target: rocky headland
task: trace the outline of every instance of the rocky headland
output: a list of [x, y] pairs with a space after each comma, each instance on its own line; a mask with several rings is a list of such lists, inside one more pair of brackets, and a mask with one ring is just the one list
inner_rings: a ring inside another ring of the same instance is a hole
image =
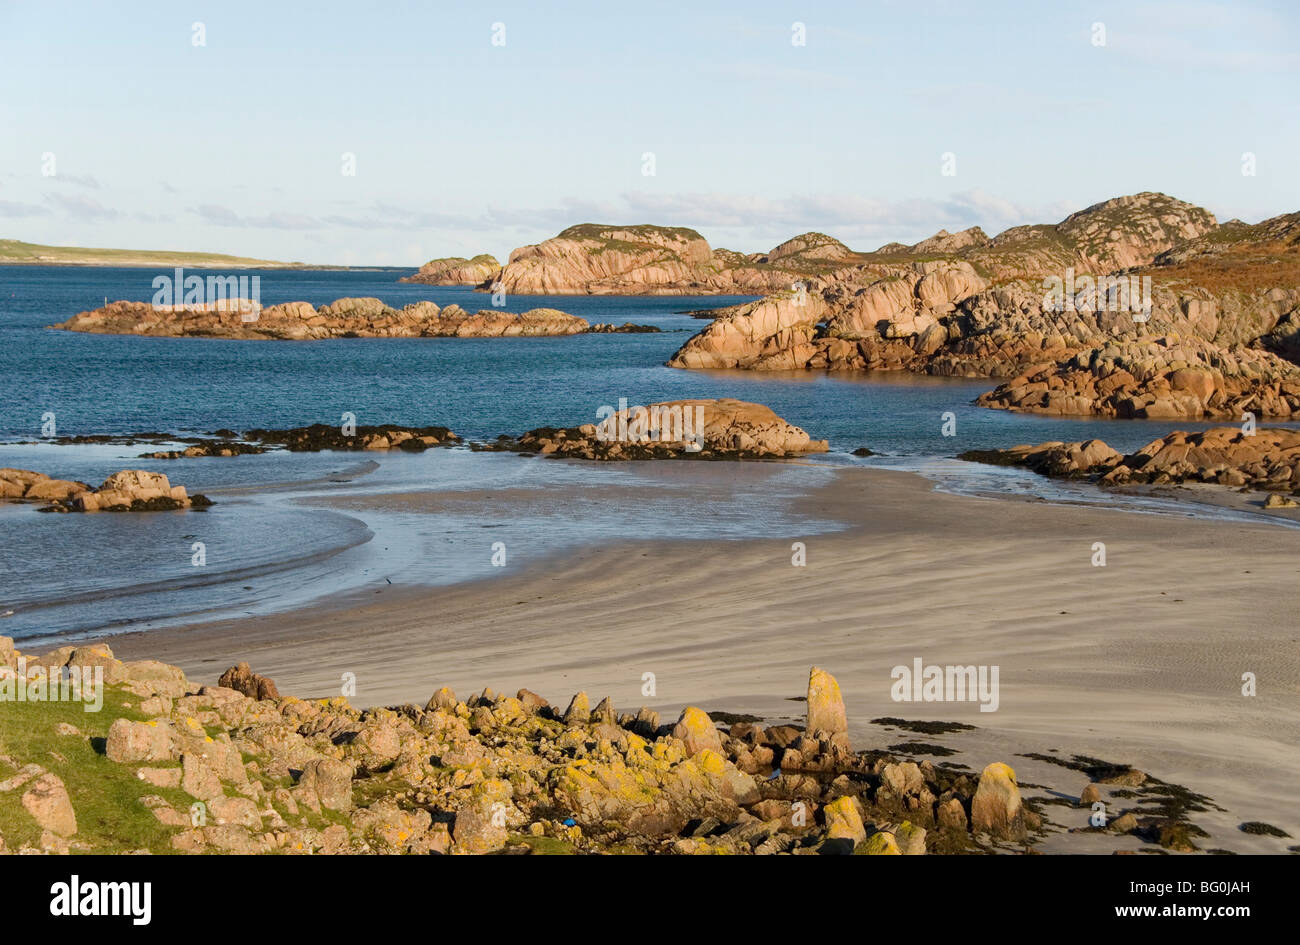
[[1282, 493], [1300, 496], [1300, 430], [1261, 428], [1248, 434], [1238, 427], [1219, 427], [1196, 433], [1175, 431], [1142, 447], [1131, 454], [1124, 456], [1100, 440], [1070, 443], [1056, 442], [1017, 446], [1002, 450], [972, 451], [962, 454], [962, 459], [1000, 465], [1022, 466], [1052, 477], [1089, 479], [1105, 485], [1140, 484], [1164, 485], [1187, 482], [1207, 483], [1272, 492], [1266, 503], [1268, 508], [1294, 507], [1297, 503]]
[[172, 486], [166, 475], [140, 470], [124, 470], [113, 474], [97, 489], [84, 482], [52, 478], [44, 473], [4, 467], [0, 472], [0, 500], [10, 500], [48, 503], [39, 511], [78, 512], [165, 511], [189, 508], [204, 508], [214, 503], [204, 495], [189, 496], [185, 486]]
[[1251, 226], [1233, 220], [1220, 226], [1207, 211], [1161, 194], [1145, 193], [1103, 202], [1055, 224], [1013, 228], [991, 239], [976, 229], [932, 238], [909, 247], [893, 243], [830, 273], [809, 276], [803, 287], [725, 310], [670, 358], [670, 366], [691, 369], [911, 371], [936, 375], [1006, 379], [980, 402], [987, 406], [1054, 414], [1217, 419], [1248, 409], [1258, 416], [1286, 418], [1300, 412], [1300, 372], [1291, 360], [1300, 348], [1300, 214], [1285, 215]]
[[[0, 852], [539, 854], [578, 853], [904, 855], [1027, 851], [1043, 835], [1045, 803], [1079, 807], [1078, 819], [1104, 791], [1121, 813], [1102, 827], [1073, 828], [1103, 837], [1130, 834], [1158, 848], [1191, 852], [1202, 833], [1188, 818], [1204, 799], [1125, 765], [1080, 764], [1078, 802], [1026, 797], [1011, 766], [994, 760], [980, 771], [851, 747], [841, 689], [832, 675], [814, 666], [808, 676], [805, 723], [764, 726], [760, 721], [719, 721], [694, 705], [667, 721], [649, 707], [623, 712], [580, 691], [562, 707], [524, 688], [512, 697], [486, 689], [463, 700], [443, 686], [426, 703], [357, 710], [344, 698], [303, 699], [279, 695], [274, 682], [241, 664], [226, 671], [216, 685], [193, 682], [177, 667], [150, 660], [120, 662], [106, 645], [64, 647], [39, 657], [20, 654], [9, 638], [0, 637], [0, 693], [8, 694], [0, 755]], [[12, 699], [16, 685], [30, 695], [53, 688], [61, 674], [88, 679], [93, 671], [103, 678], [102, 710], [84, 714], [78, 703]]]

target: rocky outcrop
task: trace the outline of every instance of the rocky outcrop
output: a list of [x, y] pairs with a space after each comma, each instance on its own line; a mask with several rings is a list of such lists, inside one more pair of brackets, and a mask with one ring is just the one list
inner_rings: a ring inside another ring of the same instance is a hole
[[369, 426], [363, 425], [352, 428], [322, 424], [315, 424], [310, 426], [284, 429], [254, 429], [245, 431], [244, 438], [264, 446], [279, 446], [291, 452], [317, 452], [325, 450], [346, 451], [381, 451], [396, 449], [411, 452], [422, 452], [433, 447], [454, 445], [462, 440], [448, 428], [441, 426], [410, 427], [388, 424]]
[[124, 470], [111, 475], [97, 490], [82, 482], [53, 479], [43, 473], [3, 467], [0, 471], [0, 499], [48, 502], [40, 511], [81, 512], [110, 511], [162, 511], [189, 508], [204, 508], [214, 503], [202, 495], [188, 496], [185, 486], [172, 486], [166, 475], [139, 470]]
[[265, 676], [253, 672], [247, 662], [242, 662], [226, 670], [217, 681], [219, 686], [234, 690], [250, 698], [258, 700], [269, 699], [278, 700], [280, 696], [273, 680]]
[[[1261, 428], [1249, 434], [1238, 427], [1217, 427], [1201, 432], [1175, 432], [1151, 442], [1129, 455], [1122, 455], [1098, 439], [1079, 443], [1048, 442], [1034, 446], [1018, 446], [1003, 450], [973, 451], [961, 455], [963, 459], [994, 464], [1023, 466], [1046, 475], [1067, 478], [1086, 478], [1108, 485], [1135, 483], [1163, 484], [1197, 482], [1300, 494], [1300, 430]], [[1285, 507], [1278, 502], [1269, 507]]]
[[462, 257], [446, 257], [431, 260], [423, 265], [415, 274], [399, 279], [398, 282], [454, 286], [475, 286], [487, 282], [494, 282], [502, 266], [496, 258], [489, 254], [481, 254], [469, 259]]
[[1050, 414], [1159, 419], [1240, 419], [1247, 410], [1260, 417], [1285, 418], [1300, 414], [1300, 368], [1268, 351], [1244, 347], [1224, 348], [1196, 337], [1163, 336], [1144, 340], [1122, 340], [1075, 354], [1067, 360], [1036, 365], [979, 397], [976, 402], [983, 406]]
[[[67, 738], [103, 738], [105, 790], [139, 804], [157, 829], [134, 842], [150, 852], [482, 854], [500, 852], [730, 854], [924, 852], [948, 852], [978, 852], [995, 848], [963, 829], [939, 827], [935, 813], [941, 805], [969, 810], [977, 793], [974, 778], [960, 770], [908, 764], [915, 774], [904, 782], [885, 776], [893, 757], [876, 751], [855, 755], [806, 736], [744, 722], [721, 728], [699, 707], [687, 706], [676, 725], [645, 727], [653, 711], [617, 712], [606, 698], [594, 712], [561, 716], [548, 702], [522, 689], [516, 697], [486, 690], [462, 701], [445, 689], [423, 709], [412, 706], [357, 710], [342, 698], [302, 700], [245, 684], [256, 677], [242, 664], [221, 679], [237, 687], [193, 683], [176, 670], [160, 675], [148, 664], [119, 662], [106, 645], [87, 650], [111, 687], [121, 687], [131, 698], [105, 697], [104, 709], [117, 717], [87, 716], [100, 735], [71, 731]], [[91, 799], [67, 789], [48, 766], [60, 756], [47, 751], [38, 765], [21, 756], [45, 743], [46, 733], [13, 733], [0, 757], [0, 791], [25, 790], [23, 809], [0, 808], [0, 828], [7, 836], [29, 835], [30, 849], [93, 852], [124, 840], [122, 823], [77, 825], [72, 806]], [[39, 659], [18, 654], [19, 666], [77, 664], [80, 649], [66, 648]]]
[[857, 259], [859, 255], [826, 235], [812, 232], [789, 240], [765, 254], [743, 254], [724, 249], [714, 250], [698, 232], [685, 228], [646, 225], [626, 226], [583, 224], [566, 229], [553, 238], [514, 250], [498, 277], [481, 288], [502, 287], [507, 293], [518, 294], [756, 294], [789, 289], [795, 281], [830, 274]]
[[[982, 769], [907, 760], [877, 749], [853, 753], [826, 734], [839, 728], [839, 713], [814, 735], [793, 725], [716, 721], [725, 714], [686, 705], [676, 724], [660, 724], [654, 710], [618, 711], [606, 697], [592, 710], [584, 693], [563, 713], [528, 689], [512, 695], [485, 689], [463, 700], [442, 686], [426, 704], [356, 709], [345, 698], [299, 699], [258, 686], [249, 692], [190, 680], [178, 669], [151, 661], [121, 662], [106, 645], [61, 648], [41, 657], [16, 652], [11, 640], [0, 636], [0, 653], [14, 655], [0, 670], [0, 688], [32, 681], [40, 672], [90, 666], [103, 673], [102, 711], [86, 713], [79, 730], [39, 706], [10, 705], [28, 723], [9, 727], [0, 761], [0, 793], [21, 792], [25, 803], [0, 803], [0, 833], [18, 853], [134, 851], [155, 853], [402, 854], [556, 853], [909, 855], [1022, 851], [1041, 836], [1043, 795], [1065, 796], [1053, 786], [1032, 786], [1038, 796], [1024, 797], [1010, 767], [996, 762]], [[1205, 808], [1169, 802], [1170, 786], [1126, 767], [1100, 763], [1086, 770], [1099, 785], [1123, 786], [1136, 803], [1124, 813], [1136, 838], [1168, 846], [1196, 831], [1186, 812]], [[133, 816], [75, 818], [106, 795], [134, 808]], [[833, 705], [829, 676], [814, 668], [809, 684], [823, 694], [812, 716]], [[240, 664], [229, 682], [256, 678]], [[99, 753], [93, 772], [75, 766]], [[54, 737], [76, 752], [50, 751]], [[1088, 814], [1066, 806], [1065, 818]]]
[[176, 459], [220, 456], [225, 457], [266, 453], [266, 447], [256, 444], [225, 438], [198, 441], [180, 450], [162, 450], [141, 454], [140, 458], [157, 459]]
[[812, 439], [805, 431], [786, 422], [765, 406], [731, 399], [671, 401], [612, 412], [599, 423], [564, 429], [546, 428], [531, 431], [515, 440], [507, 438], [477, 448], [529, 452], [556, 457], [601, 460], [675, 459], [743, 459], [787, 457], [828, 451], [827, 441]]
[[420, 301], [395, 309], [376, 298], [345, 298], [317, 308], [305, 302], [293, 302], [242, 311], [235, 305], [155, 306], [148, 303], [119, 301], [93, 311], [83, 312], [52, 328], [82, 332], [173, 337], [207, 337], [272, 340], [313, 340], [339, 338], [495, 337], [574, 335], [589, 330], [588, 321], [554, 309], [540, 308], [514, 314], [497, 309], [469, 313], [454, 304], [440, 309], [434, 302]]
[[1006, 379], [1004, 386], [980, 399], [983, 405], [1038, 412], [1126, 417], [1236, 418], [1243, 409], [1264, 417], [1290, 417], [1297, 411], [1297, 369], [1285, 358], [1300, 356], [1300, 213], [1254, 225], [1225, 225], [1221, 234], [1207, 212], [1160, 195], [1141, 194], [1093, 206], [1056, 225], [1017, 228], [989, 240], [979, 231], [940, 235], [911, 247], [890, 245], [796, 291], [717, 312], [714, 322], [691, 339], [667, 362], [673, 367], [698, 369], [911, 371], [939, 375]]

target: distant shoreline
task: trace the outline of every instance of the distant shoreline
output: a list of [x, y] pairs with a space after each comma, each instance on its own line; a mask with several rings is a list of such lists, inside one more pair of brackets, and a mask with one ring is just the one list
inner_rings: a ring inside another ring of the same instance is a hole
[[179, 266], [200, 269], [223, 269], [319, 271], [383, 271], [389, 269], [414, 268], [399, 266], [356, 266], [286, 263], [231, 263], [168, 259], [160, 258], [155, 261], [60, 261], [0, 259], [0, 266], [29, 266], [49, 268], [125, 268], [150, 269]]

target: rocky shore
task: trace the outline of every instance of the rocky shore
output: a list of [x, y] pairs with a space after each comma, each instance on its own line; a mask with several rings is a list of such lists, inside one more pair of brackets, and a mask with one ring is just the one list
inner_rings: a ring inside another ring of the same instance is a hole
[[4, 468], [0, 470], [0, 500], [13, 500], [49, 503], [39, 511], [64, 512], [166, 511], [190, 508], [205, 508], [213, 504], [205, 495], [188, 496], [185, 486], [172, 486], [166, 475], [140, 470], [123, 470], [112, 475], [97, 489], [83, 482], [50, 478], [47, 474], [22, 469]]
[[[851, 747], [841, 690], [833, 675], [815, 666], [808, 675], [805, 724], [762, 725], [760, 721], [719, 721], [692, 705], [669, 721], [647, 707], [625, 712], [579, 691], [563, 708], [524, 688], [512, 697], [486, 689], [463, 700], [443, 686], [424, 704], [357, 710], [344, 698], [282, 698], [273, 682], [242, 664], [225, 672], [217, 685], [193, 683], [179, 668], [150, 660], [119, 662], [106, 645], [64, 647], [40, 657], [19, 654], [10, 639], [0, 636], [0, 694], [22, 684], [32, 693], [61, 674], [102, 674], [102, 711], [83, 714], [75, 703], [11, 700], [4, 711], [23, 716], [21, 726], [5, 725], [0, 746], [0, 852], [395, 853], [898, 854], [1028, 852], [1043, 830], [1042, 802], [1025, 798], [1011, 766], [994, 760], [979, 771]], [[1132, 768], [1096, 763], [1080, 785], [1084, 811], [1107, 790], [1129, 808], [1106, 825], [1083, 830], [1104, 836], [1131, 833], [1158, 848], [1192, 851], [1197, 835], [1186, 793]], [[98, 814], [106, 799], [121, 808], [111, 818]], [[40, 755], [36, 745], [60, 746]]]
[[991, 239], [977, 229], [937, 236], [912, 246], [892, 244], [869, 254], [848, 254], [842, 268], [814, 274], [761, 300], [724, 310], [670, 359], [669, 366], [688, 369], [896, 371], [1005, 380], [978, 402], [985, 406], [1060, 415], [1208, 419], [1238, 418], [1245, 409], [1261, 417], [1287, 418], [1300, 413], [1300, 314], [1300, 212], [1250, 225], [1234, 221], [1219, 225], [1208, 211], [1160, 194], [1145, 193], [1104, 201], [1056, 224], [1016, 227]]
[[1064, 478], [1085, 478], [1107, 485], [1142, 483], [1161, 485], [1186, 482], [1208, 483], [1271, 492], [1266, 504], [1269, 508], [1297, 506], [1296, 502], [1281, 493], [1300, 496], [1300, 430], [1262, 428], [1248, 434], [1238, 427], [1220, 427], [1197, 433], [1175, 431], [1124, 456], [1099, 440], [1072, 443], [1050, 442], [1034, 446], [1022, 445], [1003, 450], [969, 451], [959, 458], [992, 464], [1024, 466], [1045, 475]]

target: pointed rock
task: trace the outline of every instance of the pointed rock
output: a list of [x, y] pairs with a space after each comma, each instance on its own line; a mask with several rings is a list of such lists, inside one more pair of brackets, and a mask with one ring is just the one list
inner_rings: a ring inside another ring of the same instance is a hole
[[1014, 770], [1008, 765], [996, 762], [987, 766], [982, 773], [971, 806], [971, 829], [975, 832], [986, 832], [1002, 838], [1018, 838], [1025, 834], [1024, 812]]
[[610, 698], [605, 696], [598, 704], [592, 714], [591, 721], [595, 724], [605, 724], [614, 725], [616, 721], [615, 711]]
[[832, 675], [817, 667], [812, 667], [809, 678], [807, 696], [807, 719], [806, 730], [809, 735], [815, 737], [827, 737], [840, 733], [846, 734], [848, 729], [845, 709], [839, 685]]
[[563, 716], [563, 722], [567, 725], [587, 725], [590, 721], [589, 699], [585, 691], [580, 691], [572, 697], [571, 701]]
[[458, 702], [454, 692], [451, 688], [443, 686], [435, 692], [425, 707], [425, 711], [434, 711], [439, 709], [447, 711], [454, 710]]

